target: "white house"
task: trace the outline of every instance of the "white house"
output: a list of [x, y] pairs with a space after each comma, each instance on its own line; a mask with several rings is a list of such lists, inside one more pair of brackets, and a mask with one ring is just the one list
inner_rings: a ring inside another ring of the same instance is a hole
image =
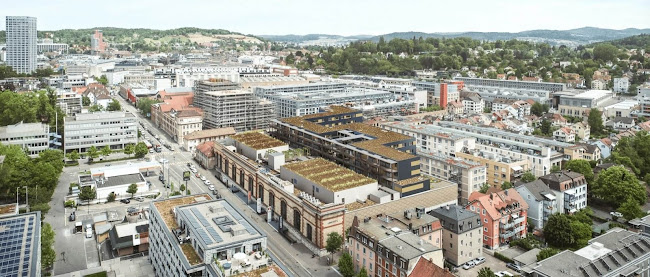
[[614, 91], [618, 93], [627, 93], [630, 83], [629, 85], [629, 80], [627, 77], [623, 77], [621, 78], [614, 78]]

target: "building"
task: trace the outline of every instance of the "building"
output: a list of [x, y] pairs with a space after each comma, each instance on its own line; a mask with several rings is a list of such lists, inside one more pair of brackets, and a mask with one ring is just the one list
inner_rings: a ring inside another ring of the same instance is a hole
[[[242, 212], [224, 200], [211, 200], [209, 195], [203, 194], [152, 201], [150, 205], [151, 210], [149, 232], [149, 257], [153, 266], [155, 275], [163, 277], [180, 276], [205, 276], [214, 277], [228, 276], [236, 271], [240, 273], [257, 269], [268, 264], [268, 259], [265, 253], [267, 249], [267, 239], [266, 234], [249, 221]], [[230, 263], [230, 272], [218, 266]]]
[[214, 169], [216, 161], [213, 149], [216, 141], [207, 141], [200, 144], [195, 147], [194, 159], [204, 168], [209, 169]]
[[589, 277], [646, 276], [650, 275], [650, 269], [646, 266], [650, 261], [650, 238], [644, 235], [618, 228], [614, 228], [604, 234], [590, 240], [588, 245], [576, 251], [566, 250], [537, 263], [534, 268], [531, 276], [538, 277], [558, 277], [581, 276]]
[[366, 218], [361, 220], [355, 217], [347, 239], [348, 250], [353, 259], [353, 263], [357, 272], [364, 268], [367, 270], [369, 276], [388, 276], [392, 277], [409, 276], [418, 261], [421, 257], [427, 260], [431, 260], [436, 266], [443, 267], [443, 254], [441, 249], [423, 241], [420, 237], [407, 230], [403, 230], [397, 227], [390, 227], [390, 219], [376, 218]]
[[[470, 93], [466, 96], [462, 97], [462, 101], [464, 108], [464, 115], [482, 114], [484, 110], [485, 106], [485, 103], [483, 99], [476, 93]], [[463, 94], [461, 91], [461, 95]]]
[[271, 121], [271, 133], [274, 137], [287, 142], [297, 148], [308, 148], [310, 155], [322, 157], [340, 164], [361, 174], [377, 180], [379, 184], [401, 193], [401, 197], [429, 190], [430, 186], [430, 180], [420, 176], [420, 159], [415, 154], [415, 139], [408, 136], [399, 134], [361, 123], [362, 119], [361, 112], [356, 110], [338, 106], [332, 106], [331, 111], [299, 117], [292, 117]]
[[499, 88], [531, 89], [532, 90], [544, 90], [554, 92], [565, 90], [565, 85], [560, 83], [545, 82], [529, 81], [516, 81], [500, 80], [480, 78], [459, 77], [455, 77], [454, 80], [463, 81], [466, 86], [483, 86]]
[[582, 141], [586, 141], [590, 139], [590, 125], [585, 122], [580, 122], [570, 125], [570, 127], [573, 131], [574, 132], [576, 137], [580, 138]]
[[54, 138], [59, 137], [56, 133], [50, 133], [50, 129], [49, 125], [41, 123], [22, 123], [0, 127], [0, 144], [7, 145], [17, 145], [27, 151], [28, 155], [33, 158], [38, 157], [40, 152], [51, 148], [56, 148], [56, 146], [61, 144]]
[[295, 76], [285, 76], [278, 74], [246, 74], [240, 78], [240, 84], [243, 89], [247, 89], [256, 87], [261, 86], [272, 86], [295, 85], [300, 85], [307, 84], [310, 82], [303, 77]]
[[90, 43], [91, 49], [91, 53], [96, 54], [100, 54], [104, 52], [105, 52], [107, 44], [103, 41], [103, 34], [101, 30], [95, 30], [94, 34], [91, 35]]
[[593, 89], [595, 90], [590, 90], [576, 94], [565, 94], [559, 95], [559, 102], [557, 110], [563, 115], [576, 116], [580, 117], [587, 115], [587, 112], [593, 108], [601, 108], [611, 103], [614, 95], [611, 91]]
[[514, 183], [524, 172], [528, 170], [529, 164], [527, 160], [511, 155], [507, 156], [494, 152], [483, 151], [476, 149], [456, 153], [456, 157], [478, 164], [485, 165], [486, 171], [486, 183], [493, 187], [498, 187], [505, 182]]
[[627, 93], [630, 85], [629, 83], [629, 79], [627, 77], [623, 77], [621, 78], [614, 78], [614, 92], [621, 93]]
[[21, 74], [22, 73], [29, 74], [37, 69], [37, 18], [24, 16], [6, 16], [6, 48], [7, 50], [5, 63], [9, 66], [17, 73]]
[[0, 217], [0, 243], [2, 246], [2, 255], [0, 269], [1, 276], [21, 276], [36, 277], [41, 276], [41, 215], [39, 210], [35, 212], [18, 214]]
[[430, 215], [425, 212], [426, 208], [421, 207], [417, 207], [414, 209], [408, 209], [402, 212], [399, 212], [389, 215], [391, 226], [403, 229], [404, 230], [409, 230], [421, 238], [420, 239], [438, 248], [442, 248], [442, 226], [439, 219]]
[[591, 81], [591, 89], [598, 90], [606, 90], [607, 88], [607, 81], [603, 80], [597, 79]]
[[515, 189], [528, 205], [528, 210], [527, 215], [536, 229], [543, 229], [550, 216], [559, 212], [560, 212], [556, 195], [556, 192], [551, 189], [547, 184], [538, 179], [535, 181], [518, 185]]
[[439, 219], [443, 228], [442, 240], [443, 246], [443, 255], [446, 261], [456, 266], [460, 266], [473, 259], [482, 256], [482, 248], [483, 244], [481, 219], [479, 214], [465, 209], [461, 206], [455, 205], [442, 207], [432, 210], [430, 214]]
[[477, 93], [487, 102], [491, 102], [497, 99], [532, 100], [542, 103], [548, 103], [550, 94], [554, 92], [566, 90], [565, 84], [545, 82], [523, 81], [502, 80], [479, 78], [459, 77], [455, 77], [454, 80], [459, 81], [463, 81], [466, 90]]
[[232, 127], [237, 131], [264, 130], [268, 128], [270, 120], [274, 118], [273, 105], [271, 102], [257, 98], [252, 92], [243, 90], [234, 89], [236, 85], [229, 82], [215, 80], [199, 81], [196, 86], [195, 105], [203, 110], [204, 114], [203, 124], [206, 129], [210, 129]]
[[435, 264], [430, 260], [425, 259], [421, 257], [417, 262], [415, 266], [409, 275], [406, 276], [411, 277], [422, 277], [426, 276], [447, 277], [452, 277], [456, 276], [447, 269], [440, 267]]
[[571, 142], [575, 142], [576, 135], [574, 130], [572, 128], [568, 127], [561, 127], [553, 132], [553, 138], [559, 141], [568, 143]]
[[67, 53], [69, 47], [68, 44], [62, 43], [54, 43], [52, 39], [41, 39], [37, 44], [37, 53], [41, 54], [42, 53], [53, 52], [57, 52], [63, 54], [63, 53]]
[[348, 85], [344, 83], [332, 82], [327, 83], [321, 82], [316, 83], [311, 83], [299, 85], [292, 85], [270, 86], [259, 86], [252, 88], [256, 96], [264, 98], [270, 95], [300, 95], [312, 93], [342, 93], [346, 91]]
[[137, 86], [149, 88], [153, 88], [155, 83], [154, 74], [150, 73], [131, 73], [123, 76], [123, 80], [122, 83], [126, 85], [135, 86]]
[[575, 172], [567, 171], [561, 171], [539, 177], [539, 179], [551, 189], [556, 195], [559, 211], [566, 214], [571, 214], [586, 207], [587, 207], [587, 184], [583, 175]]
[[118, 256], [124, 256], [148, 251], [149, 247], [149, 221], [137, 221], [139, 222], [118, 224], [108, 231], [110, 241], [111, 249], [116, 252]]
[[184, 144], [184, 137], [189, 134], [194, 132], [201, 131], [203, 127], [203, 113], [200, 108], [188, 106], [182, 106], [166, 103], [160, 103], [158, 104], [154, 104], [151, 109], [152, 115], [151, 117], [154, 125], [161, 129], [171, 137], [175, 141], [180, 144]]
[[634, 118], [628, 117], [616, 117], [611, 120], [611, 121], [607, 122], [606, 126], [610, 126], [618, 130], [626, 130], [632, 128], [636, 125]]
[[469, 203], [467, 209], [473, 212], [479, 213], [483, 227], [483, 245], [490, 249], [495, 249], [514, 240], [527, 237], [527, 215], [529, 206], [522, 198], [520, 194], [513, 188], [500, 191], [493, 188], [488, 190], [486, 194], [478, 192], [473, 192], [470, 196]]
[[422, 82], [411, 82], [416, 88], [426, 90], [428, 97], [428, 106], [437, 105], [443, 108], [446, 108], [449, 102], [459, 101], [459, 89], [457, 84], [442, 83]]
[[146, 182], [144, 175], [148, 176], [152, 172], [157, 172], [161, 167], [158, 162], [144, 162], [132, 163], [92, 168], [90, 170], [90, 174], [82, 174], [78, 176], [79, 183], [81, 187], [90, 186], [96, 190], [96, 200], [102, 203], [112, 194], [118, 199], [129, 199], [132, 195], [126, 191], [131, 184], [137, 184], [137, 195], [157, 194], [155, 192], [149, 193], [150, 187]]
[[468, 203], [468, 199], [473, 192], [479, 190], [482, 185], [486, 183], [486, 167], [485, 165], [455, 157], [445, 156], [439, 154], [427, 152], [418, 148], [417, 155], [421, 157], [421, 172], [428, 175], [434, 176], [441, 179], [450, 181], [458, 184], [458, 203], [463, 205]]
[[195, 131], [188, 134], [184, 136], [183, 142], [183, 146], [186, 151], [193, 152], [197, 145], [204, 143], [204, 142], [221, 140], [236, 133], [234, 127], [225, 127], [227, 128], [222, 128], [202, 130]]
[[107, 146], [113, 150], [123, 149], [126, 144], [137, 144], [137, 119], [133, 114], [121, 111], [113, 112], [101, 112], [82, 114], [77, 114], [73, 116], [69, 116], [64, 119], [64, 149], [65, 153], [75, 150], [79, 153], [86, 153], [88, 149], [93, 146], [99, 149]]
[[636, 115], [639, 111], [639, 100], [633, 100], [629, 99], [607, 106], [605, 106], [602, 111], [604, 117], [608, 118], [621, 117], [636, 117]]

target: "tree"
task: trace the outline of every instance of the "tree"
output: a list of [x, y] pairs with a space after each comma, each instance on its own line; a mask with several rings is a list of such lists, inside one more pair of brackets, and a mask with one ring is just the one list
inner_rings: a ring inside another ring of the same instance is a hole
[[593, 215], [593, 211], [590, 207], [586, 207], [576, 212], [572, 215], [571, 215], [570, 219], [573, 220], [581, 222], [585, 224], [591, 225], [593, 223], [592, 218], [594, 214]]
[[101, 155], [105, 157], [108, 157], [112, 152], [112, 151], [108, 145], [104, 147], [100, 150]]
[[362, 268], [358, 274], [355, 276], [360, 277], [368, 277], [368, 274], [366, 269], [364, 268], [366, 267], [362, 267]]
[[628, 198], [623, 204], [621, 204], [617, 211], [621, 213], [626, 220], [631, 220], [636, 218], [643, 217], [645, 214], [638, 203], [632, 198]]
[[535, 175], [532, 172], [528, 171], [522, 175], [521, 180], [522, 182], [527, 183], [535, 181], [537, 179]]
[[483, 183], [485, 184], [482, 184], [479, 190], [480, 193], [486, 193], [487, 191], [490, 187], [491, 186], [487, 183]]
[[91, 103], [90, 98], [86, 96], [82, 96], [82, 105], [85, 106], [89, 106]]
[[135, 157], [139, 158], [143, 158], [149, 151], [145, 143], [144, 142], [140, 142], [136, 144], [134, 152], [135, 153]]
[[132, 144], [127, 144], [126, 146], [125, 144], [124, 151], [123, 149], [124, 154], [129, 155], [129, 156], [133, 154], [135, 150], [135, 146]]
[[108, 104], [107, 109], [107, 111], [120, 111], [122, 110], [121, 105], [118, 100], [114, 99]]
[[354, 277], [355, 275], [353, 262], [352, 258], [348, 252], [344, 252], [340, 259], [339, 258], [338, 265], [339, 271], [343, 277]]
[[592, 238], [592, 229], [591, 224], [587, 224], [580, 222], [576, 220], [571, 222], [571, 231], [574, 243], [573, 242], [573, 246], [577, 248], [581, 248], [587, 245], [588, 241]]
[[114, 202], [116, 198], [115, 194], [112, 191], [107, 197], [107, 202]]
[[549, 120], [544, 119], [541, 123], [540, 129], [542, 133], [543, 134], [547, 136], [553, 135], [552, 134], [551, 127], [551, 123]]
[[55, 239], [55, 233], [50, 224], [48, 223], [43, 223], [41, 230], [41, 265], [43, 269], [46, 269], [52, 267], [54, 262], [56, 259], [56, 253], [53, 247]]
[[505, 190], [509, 189], [513, 187], [513, 184], [511, 183], [512, 182], [504, 181], [501, 186], [501, 190]]
[[137, 107], [144, 116], [149, 117], [151, 116], [151, 105], [158, 103], [159, 102], [155, 100], [150, 98], [142, 98], [137, 100]]
[[591, 185], [594, 180], [594, 175], [593, 170], [589, 162], [590, 161], [584, 160], [572, 159], [567, 162], [564, 166], [565, 170], [569, 170], [582, 174], [585, 178], [587, 182], [588, 185]]
[[496, 276], [494, 272], [488, 267], [484, 267], [480, 269], [478, 273], [478, 277], [494, 277]]
[[617, 55], [618, 49], [614, 46], [612, 44], [606, 43], [602, 43], [597, 45], [596, 45], [593, 50], [594, 59], [596, 60], [609, 61], [615, 61], [615, 59]]
[[184, 184], [181, 184], [179, 188], [180, 191], [185, 191], [186, 188]]
[[561, 248], [566, 248], [572, 245], [573, 241], [571, 221], [566, 214], [552, 214], [549, 218], [544, 228], [544, 237], [549, 244]]
[[540, 103], [539, 102], [535, 102], [531, 107], [531, 113], [539, 117], [540, 117], [545, 114], [548, 110], [548, 106], [546, 107]]
[[550, 248], [545, 248], [540, 251], [537, 255], [537, 260], [538, 262], [555, 255], [559, 252], [557, 249], [548, 247]]
[[602, 113], [596, 108], [592, 108], [589, 113], [588, 119], [588, 123], [590, 127], [590, 133], [597, 136], [602, 134], [604, 129], [602, 117]]
[[613, 166], [600, 172], [598, 177], [595, 183], [592, 187], [592, 194], [607, 203], [615, 207], [617, 207], [630, 199], [641, 205], [645, 204], [647, 197], [645, 187], [641, 185], [635, 175], [623, 167], [621, 166]]
[[77, 150], [73, 150], [65, 155], [68, 160], [73, 161], [77, 161], [80, 157], [79, 152], [78, 154]]
[[552, 173], [560, 172], [561, 170], [562, 169], [558, 166], [557, 165], [553, 165], [550, 170], [551, 174]]
[[89, 113], [90, 112], [98, 112], [103, 110], [103, 106], [96, 104], [93, 105], [88, 108]]
[[343, 239], [341, 235], [337, 232], [332, 232], [328, 234], [326, 244], [326, 249], [332, 256], [332, 260], [333, 258], [333, 254], [341, 249], [342, 243], [343, 243]]
[[83, 188], [82, 186], [79, 195], [79, 199], [82, 201], [86, 201], [88, 206], [90, 201], [95, 199], [96, 197], [96, 190], [90, 186], [84, 186]]
[[93, 159], [98, 158], [100, 154], [98, 150], [95, 146], [91, 146], [87, 151], [88, 156]]
[[108, 84], [107, 76], [105, 75], [101, 75], [97, 80], [97, 82], [105, 86]]
[[131, 198], [133, 198], [134, 194], [137, 193], [138, 189], [138, 188], [137, 184], [133, 183], [134, 184], [129, 185], [129, 187], [128, 187], [126, 192], [130, 194], [131, 194]]

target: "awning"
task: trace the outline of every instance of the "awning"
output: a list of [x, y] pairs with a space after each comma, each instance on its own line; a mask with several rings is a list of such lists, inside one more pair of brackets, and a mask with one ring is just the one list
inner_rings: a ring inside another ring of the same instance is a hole
[[515, 166], [511, 168], [513, 169], [511, 170], [517, 171], [521, 171], [524, 169], [520, 166]]
[[549, 193], [550, 194], [544, 194], [544, 197], [550, 200], [555, 200], [556, 198], [555, 196]]

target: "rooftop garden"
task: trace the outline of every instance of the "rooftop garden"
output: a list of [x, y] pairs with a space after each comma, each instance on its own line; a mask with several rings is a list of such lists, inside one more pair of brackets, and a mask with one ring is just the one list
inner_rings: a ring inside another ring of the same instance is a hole
[[319, 158], [305, 161], [292, 163], [284, 165], [285, 168], [313, 182], [333, 191], [339, 191], [376, 182], [375, 180], [371, 179], [331, 162]]
[[281, 141], [259, 132], [249, 132], [245, 133], [237, 134], [230, 137], [235, 140], [256, 150], [271, 148], [281, 146], [286, 144]]
[[180, 246], [184, 254], [188, 260], [188, 261], [191, 265], [195, 265], [201, 263], [202, 261], [191, 244], [181, 244]]

